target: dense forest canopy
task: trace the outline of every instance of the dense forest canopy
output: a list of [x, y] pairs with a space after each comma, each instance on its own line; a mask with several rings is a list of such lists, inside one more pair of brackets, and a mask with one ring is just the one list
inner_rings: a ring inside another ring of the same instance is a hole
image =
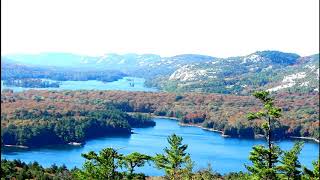
[[[80, 106], [69, 109], [71, 104], [67, 105], [65, 111], [60, 110], [55, 108], [55, 104], [50, 104], [43, 109], [39, 107], [40, 109], [33, 107], [32, 109], [24, 108], [26, 106], [20, 106], [20, 108], [15, 108], [14, 112], [10, 115], [2, 111], [1, 120], [1, 141], [2, 145], [42, 146], [45, 145], [75, 143], [81, 143], [90, 138], [98, 137], [108, 135], [113, 135], [117, 134], [130, 135], [132, 127], [143, 127], [154, 126], [155, 122], [151, 120], [149, 116], [138, 114], [134, 114], [130, 115], [118, 109], [111, 103], [103, 103], [99, 104], [99, 107], [93, 106], [93, 108], [83, 107]], [[43, 101], [45, 101], [43, 97], [35, 96], [33, 100], [39, 105]]]
[[[219, 94], [189, 93], [182, 94], [168, 93], [134, 92], [114, 91], [39, 91], [31, 90], [18, 93], [14, 93], [10, 91], [4, 91], [1, 95], [1, 129], [17, 126], [35, 124], [50, 124], [51, 121], [42, 121], [42, 119], [48, 119], [65, 118], [67, 123], [77, 123], [77, 120], [88, 122], [90, 118], [93, 119], [98, 119], [105, 110], [106, 104], [111, 104], [118, 111], [110, 110], [106, 111], [116, 113], [119, 111], [129, 112], [150, 113], [154, 115], [166, 116], [179, 118], [182, 123], [199, 125], [203, 127], [216, 129], [222, 131], [226, 135], [235, 137], [254, 138], [255, 135], [264, 134], [261, 128], [261, 120], [248, 121], [246, 118], [246, 112], [253, 112], [259, 110], [262, 104], [252, 97], [248, 96], [223, 95]], [[280, 124], [275, 127], [274, 132], [274, 138], [286, 138], [292, 136], [296, 136], [311, 137], [319, 139], [319, 132], [318, 119], [319, 115], [318, 108], [319, 108], [318, 93], [310, 95], [295, 93], [280, 93], [271, 95], [276, 97], [275, 105], [282, 108], [283, 115], [279, 120]], [[113, 123], [119, 123], [124, 121], [116, 121]], [[129, 127], [125, 125], [123, 127]]]

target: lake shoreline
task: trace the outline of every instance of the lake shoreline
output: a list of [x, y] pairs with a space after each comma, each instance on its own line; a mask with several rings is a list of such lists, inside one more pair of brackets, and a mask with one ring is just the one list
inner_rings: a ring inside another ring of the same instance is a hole
[[320, 141], [318, 139], [309, 137], [300, 137], [294, 136], [290, 136], [291, 139], [296, 139], [309, 140], [317, 142], [319, 145]]
[[[57, 146], [47, 146], [42, 148], [18, 149], [8, 149], [8, 151], [2, 151], [2, 158], [10, 160], [13, 159], [21, 159], [21, 161], [28, 163], [38, 159], [39, 164], [45, 167], [49, 167], [54, 163], [58, 165], [65, 164], [68, 169], [76, 167], [81, 168], [85, 160], [81, 155], [82, 153], [92, 151], [98, 152], [104, 148], [111, 147], [119, 150], [120, 154], [129, 154], [133, 152], [141, 152], [151, 156], [161, 152], [167, 145], [167, 139], [168, 135], [175, 133], [183, 138], [184, 144], [188, 144], [188, 150], [191, 155], [192, 159], [196, 162], [195, 169], [201, 169], [207, 167], [207, 163], [214, 164], [220, 164], [214, 169], [218, 172], [222, 174], [239, 170], [246, 170], [242, 165], [247, 162], [249, 153], [252, 149], [252, 146], [263, 143], [262, 141], [257, 141], [249, 139], [230, 138], [226, 139], [218, 134], [203, 130], [199, 128], [185, 127], [180, 126], [177, 121], [169, 118], [161, 118], [155, 119], [157, 128], [134, 128], [135, 135], [128, 137], [117, 137], [119, 136], [101, 138], [90, 140], [83, 146], [73, 146], [69, 145]], [[301, 155], [301, 159], [304, 164], [311, 166], [311, 160], [317, 159], [315, 151], [320, 145], [312, 142], [306, 142]], [[137, 169], [137, 172], [147, 172], [146, 176], [160, 176], [164, 172], [154, 168], [152, 165]], [[295, 143], [292, 141], [277, 142], [282, 149], [289, 149]], [[224, 161], [231, 161], [232, 165]]]
[[[223, 132], [223, 131], [218, 130], [211, 128], [202, 127], [201, 125], [192, 124], [188, 124], [179, 122], [178, 124], [181, 126], [191, 127], [195, 127], [200, 128], [204, 130], [213, 132], [220, 133], [222, 137], [228, 138], [232, 136], [222, 134], [224, 133]], [[294, 139], [309, 140], [317, 143], [320, 144], [320, 141], [318, 139], [310, 137], [303, 137], [291, 136], [287, 139]], [[159, 118], [170, 119], [179, 121], [179, 119], [174, 117], [162, 116], [154, 116], [154, 115], [151, 117], [155, 118]], [[259, 134], [254, 136], [256, 137], [252, 139], [260, 139], [264, 137], [263, 135]], [[237, 138], [236, 136], [235, 138]]]
[[[231, 136], [223, 134], [223, 131], [218, 130], [211, 128], [202, 127], [201, 125], [192, 124], [188, 124], [179, 122], [179, 118], [174, 117], [162, 116], [158, 116], [151, 114], [152, 119], [153, 118], [164, 119], [169, 119], [174, 121], [178, 121], [178, 125], [180, 126], [189, 127], [196, 127], [201, 129], [207, 131], [218, 133], [220, 133], [222, 137], [226, 138], [230, 138]], [[287, 139], [296, 139], [307, 140], [315, 142], [318, 144], [320, 144], [319, 140], [315, 138], [309, 137], [303, 137], [291, 136]], [[31, 147], [20, 145], [12, 145], [4, 144], [3, 147], [10, 148], [24, 149], [28, 149]], [[63, 145], [76, 146], [82, 146], [86, 143], [84, 142], [81, 143], [77, 142], [70, 142]], [[259, 134], [260, 135], [255, 135], [255, 139], [254, 137], [253, 140], [264, 138], [264, 136]], [[148, 113], [141, 113], [144, 114], [150, 114]], [[134, 134], [134, 132], [131, 132], [131, 134]], [[234, 137], [240, 139], [242, 138], [236, 137]]]
[[15, 148], [26, 149], [30, 148], [30, 147], [22, 145], [3, 145], [4, 147], [11, 148]]
[[[136, 77], [130, 76], [123, 76], [123, 77], [113, 81], [90, 80], [81, 80], [83, 81], [70, 80], [60, 81], [54, 80], [47, 78], [40, 78], [42, 80], [57, 82], [61, 82], [58, 88], [50, 87], [42, 88], [30, 87], [6, 86], [3, 84], [5, 80], [1, 80], [1, 92], [6, 89], [11, 90], [14, 92], [21, 92], [31, 90], [51, 90], [55, 91], [84, 90], [96, 90], [98, 91], [103, 90], [103, 91], [107, 90], [111, 91], [115, 90], [120, 91], [136, 91], [155, 92], [159, 91], [158, 89], [144, 86], [145, 79], [143, 78]], [[134, 86], [131, 86], [128, 80], [129, 79], [134, 79]]]

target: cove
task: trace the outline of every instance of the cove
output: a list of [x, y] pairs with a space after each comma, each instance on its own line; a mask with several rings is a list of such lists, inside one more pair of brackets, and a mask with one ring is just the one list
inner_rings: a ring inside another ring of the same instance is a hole
[[[18, 151], [2, 150], [1, 155], [1, 159], [20, 159], [25, 162], [32, 162], [36, 160], [43, 166], [48, 167], [54, 163], [58, 165], [64, 164], [69, 168], [77, 167], [81, 168], [85, 158], [81, 158], [81, 153], [86, 153], [92, 150], [97, 152], [106, 147], [112, 147], [118, 149], [120, 153], [126, 154], [136, 151], [151, 155], [155, 155], [155, 153], [162, 153], [164, 148], [168, 145], [167, 141], [167, 137], [174, 133], [183, 137], [183, 143], [189, 145], [187, 150], [191, 155], [192, 159], [195, 163], [195, 170], [206, 168], [209, 162], [214, 170], [222, 174], [230, 172], [246, 171], [244, 164], [250, 164], [248, 159], [249, 153], [254, 145], [265, 144], [265, 140], [258, 140], [231, 138], [224, 138], [218, 133], [208, 131], [195, 127], [179, 126], [176, 120], [160, 118], [154, 118], [157, 126], [146, 128], [134, 128], [132, 136], [126, 137], [105, 137], [88, 141], [83, 147], [62, 146], [31, 149], [22, 149]], [[300, 162], [307, 167], [312, 167], [311, 161], [318, 159], [319, 144], [311, 142], [305, 142], [304, 146], [299, 157]], [[165, 174], [151, 165], [138, 169], [138, 172], [144, 172], [145, 174], [155, 176]], [[276, 142], [283, 150], [291, 149], [294, 143], [292, 139]]]

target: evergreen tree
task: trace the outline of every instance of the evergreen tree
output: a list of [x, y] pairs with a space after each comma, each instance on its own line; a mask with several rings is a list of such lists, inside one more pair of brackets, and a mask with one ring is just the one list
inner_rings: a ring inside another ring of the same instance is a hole
[[[247, 117], [249, 120], [258, 119], [266, 120], [262, 126], [265, 131], [266, 137], [268, 144], [268, 149], [266, 149], [262, 146], [253, 147], [253, 151], [251, 155], [250, 159], [252, 159], [253, 163], [257, 163], [267, 158], [266, 164], [262, 163], [263, 164], [254, 164], [253, 167], [256, 166], [258, 167], [262, 165], [266, 165], [263, 173], [261, 173], [265, 176], [260, 178], [267, 178], [275, 179], [276, 177], [275, 163], [277, 163], [279, 154], [275, 153], [281, 153], [280, 149], [272, 143], [272, 131], [273, 125], [276, 121], [281, 115], [281, 109], [275, 106], [273, 100], [270, 96], [269, 91], [259, 91], [254, 93], [254, 97], [260, 100], [263, 104], [263, 109], [258, 112], [254, 113], [249, 113]], [[248, 168], [249, 171], [253, 173], [258, 173], [251, 168]], [[260, 172], [258, 176], [262, 175]]]
[[130, 154], [125, 156], [120, 157], [121, 160], [120, 161], [121, 166], [123, 166], [127, 168], [129, 172], [129, 176], [132, 176], [134, 171], [135, 166], [136, 167], [140, 167], [144, 166], [147, 161], [151, 160], [151, 156], [150, 156], [136, 152], [134, 152]]
[[313, 170], [311, 170], [305, 167], [303, 169], [303, 179], [313, 180], [317, 180], [320, 179], [320, 172], [319, 174], [320, 168], [320, 161], [318, 157], [318, 160], [313, 162], [312, 165], [313, 163]]
[[186, 169], [185, 165], [190, 164], [191, 159], [189, 154], [185, 152], [188, 146], [188, 145], [184, 144], [183, 146], [182, 142], [183, 138], [178, 136], [174, 134], [167, 138], [170, 148], [164, 148], [165, 154], [158, 154], [154, 157], [154, 161], [157, 168], [165, 170], [166, 174], [169, 178], [173, 180], [178, 179], [181, 172], [185, 169]]
[[298, 155], [301, 151], [303, 146], [303, 142], [297, 142], [291, 150], [284, 152], [282, 159], [280, 162], [282, 163], [278, 168], [284, 175], [288, 180], [293, 179], [293, 180], [300, 179], [301, 179], [301, 165], [299, 161], [298, 160]]
[[79, 179], [113, 179], [111, 180], [121, 179], [120, 172], [119, 174], [116, 170], [118, 167], [118, 158], [121, 156], [115, 149], [111, 148], [107, 148], [102, 150], [98, 154], [92, 151], [86, 154], [82, 154], [82, 155], [86, 160], [83, 166], [83, 170], [78, 170], [75, 174], [76, 178]]
[[1, 180], [2, 178], [5, 179], [12, 179], [12, 177], [16, 176], [16, 170], [14, 165], [15, 164], [11, 162], [4, 159], [3, 161], [1, 158]]
[[269, 158], [270, 152], [271, 152], [271, 163], [274, 164], [279, 161], [278, 160], [279, 154], [281, 154], [281, 149], [277, 146], [273, 146], [271, 147], [271, 151], [264, 146], [260, 145], [256, 146], [254, 146], [252, 152], [251, 150], [249, 158], [251, 162], [252, 160], [253, 165], [249, 166], [245, 165], [248, 170], [248, 171], [252, 173], [254, 179], [265, 180], [270, 180], [277, 179], [277, 173], [276, 168], [272, 167], [273, 168], [269, 168], [270, 156]]

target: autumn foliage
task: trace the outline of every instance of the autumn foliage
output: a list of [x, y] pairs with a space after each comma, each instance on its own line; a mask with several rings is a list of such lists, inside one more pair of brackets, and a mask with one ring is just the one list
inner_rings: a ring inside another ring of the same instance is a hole
[[[261, 108], [261, 104], [254, 97], [246, 96], [216, 94], [194, 93], [177, 94], [173, 93], [157, 92], [135, 92], [113, 91], [44, 91], [30, 90], [19, 93], [15, 93], [8, 91], [1, 93], [1, 128], [5, 127], [13, 123], [16, 125], [38, 123], [29, 118], [22, 119], [30, 114], [33, 116], [48, 116], [54, 114], [54, 116], [72, 116], [76, 118], [83, 118], [83, 111], [95, 111], [103, 108], [106, 103], [111, 103], [118, 108], [127, 112], [132, 112], [151, 113], [155, 115], [174, 117], [180, 118], [183, 123], [200, 125], [204, 127], [216, 129], [233, 136], [248, 137], [246, 134], [255, 135], [264, 133], [260, 127], [262, 122], [259, 120], [247, 121], [245, 113], [257, 111]], [[296, 93], [282, 93], [280, 94], [271, 94], [276, 98], [275, 105], [282, 109], [283, 115], [280, 119], [281, 126], [275, 128], [275, 136], [280, 138], [292, 136], [302, 136], [319, 138], [319, 127], [318, 123], [319, 113], [319, 93], [302, 94]]]

